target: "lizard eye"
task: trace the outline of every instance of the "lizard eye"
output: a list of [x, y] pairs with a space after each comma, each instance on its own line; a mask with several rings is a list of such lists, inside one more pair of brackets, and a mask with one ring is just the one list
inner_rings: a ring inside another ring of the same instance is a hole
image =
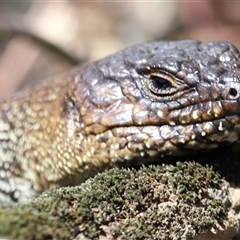
[[150, 75], [149, 73], [147, 84], [149, 89], [153, 94], [160, 95], [170, 95], [175, 93], [178, 91], [178, 87], [176, 82], [173, 76], [170, 75], [165, 73], [151, 73]]

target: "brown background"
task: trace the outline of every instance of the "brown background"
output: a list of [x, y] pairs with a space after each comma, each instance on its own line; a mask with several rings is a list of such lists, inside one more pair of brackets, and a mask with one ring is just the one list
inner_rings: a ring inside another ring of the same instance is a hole
[[193, 38], [205, 41], [214, 40], [226, 40], [236, 44], [240, 49], [240, 1], [173, 1], [149, 2], [127, 1], [123, 2], [105, 1], [52, 1], [9, 2], [5, 1], [0, 1], [0, 98], [8, 96], [17, 90], [26, 87], [35, 82], [51, 75], [65, 71], [73, 66], [85, 61], [92, 61], [103, 57], [135, 43], [165, 39], [178, 39]]

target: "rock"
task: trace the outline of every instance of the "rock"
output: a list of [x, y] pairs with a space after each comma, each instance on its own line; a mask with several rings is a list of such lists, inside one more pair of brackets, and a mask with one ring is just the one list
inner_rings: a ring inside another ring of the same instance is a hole
[[0, 236], [9, 239], [74, 239], [78, 240], [99, 239], [103, 240], [118, 239], [160, 239], [185, 240], [189, 239], [200, 240], [220, 240], [239, 239], [239, 217], [240, 189], [236, 186], [232, 186], [210, 167], [191, 161], [178, 162], [174, 165], [164, 164], [156, 166], [152, 165], [138, 169], [114, 169], [101, 173], [77, 187], [68, 187], [52, 190], [44, 193], [39, 197], [26, 204], [12, 207], [6, 207], [0, 210]]

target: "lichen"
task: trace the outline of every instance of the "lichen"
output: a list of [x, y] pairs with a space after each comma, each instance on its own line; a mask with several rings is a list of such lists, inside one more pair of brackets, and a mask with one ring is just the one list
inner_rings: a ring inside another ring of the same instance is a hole
[[77, 187], [65, 187], [46, 192], [39, 197], [24, 205], [18, 205], [11, 208], [4, 208], [0, 210], [0, 236], [6, 236], [12, 239], [72, 239], [78, 236], [84, 236], [88, 239], [170, 239], [190, 239], [208, 231], [217, 231], [220, 226], [224, 230], [227, 221], [230, 205], [228, 201], [228, 185], [212, 168], [193, 162], [177, 162], [176, 165], [162, 164], [164, 165], [143, 167], [139, 169], [114, 169], [101, 173]]

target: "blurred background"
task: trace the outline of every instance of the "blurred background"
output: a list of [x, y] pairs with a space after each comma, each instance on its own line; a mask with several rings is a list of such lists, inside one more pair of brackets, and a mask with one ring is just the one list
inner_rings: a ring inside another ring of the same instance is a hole
[[0, 98], [6, 97], [18, 90], [29, 86], [42, 79], [67, 70], [83, 62], [95, 60], [134, 44], [149, 41], [172, 39], [181, 39], [192, 38], [204, 41], [215, 40], [226, 40], [233, 43], [240, 49], [240, 4], [239, 0], [225, 1], [208, 0], [198, 1], [162, 1], [156, 2], [118, 1], [52, 1], [0, 1]]

